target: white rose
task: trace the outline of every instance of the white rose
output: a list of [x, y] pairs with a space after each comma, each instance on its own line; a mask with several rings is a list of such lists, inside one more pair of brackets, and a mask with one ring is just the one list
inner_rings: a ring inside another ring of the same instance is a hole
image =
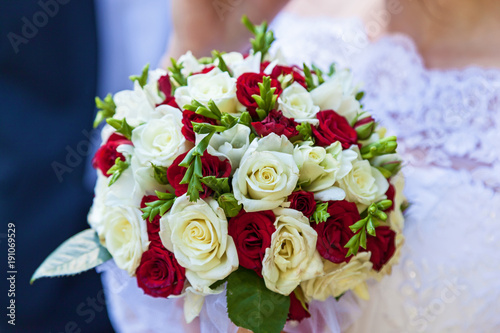
[[187, 78], [187, 86], [178, 87], [175, 91], [175, 98], [180, 107], [191, 103], [193, 99], [207, 106], [209, 100], [213, 100], [221, 112], [231, 113], [235, 113], [237, 104], [236, 91], [236, 79], [232, 78], [227, 72], [222, 72], [220, 69], [216, 68], [207, 73], [193, 75]]
[[321, 258], [316, 250], [317, 232], [310, 226], [309, 221], [302, 213], [292, 209], [282, 208], [272, 210], [276, 216], [275, 226], [276, 230], [273, 234], [271, 240], [271, 245], [266, 250], [263, 262], [262, 274], [267, 288], [271, 290], [284, 295], [288, 295], [304, 280], [310, 279], [320, 275], [322, 272], [322, 263]]
[[186, 77], [190, 75], [191, 73], [200, 72], [203, 68], [203, 67], [193, 55], [191, 51], [189, 51], [183, 55], [179, 58], [177, 62], [178, 64], [182, 64], [183, 68], [181, 70], [181, 74], [185, 76]]
[[329, 297], [337, 297], [349, 290], [354, 288], [369, 278], [372, 267], [372, 263], [369, 261], [370, 257], [370, 252], [360, 252], [347, 263], [336, 264], [326, 260], [323, 261], [324, 265], [324, 275], [302, 282], [301, 287], [308, 301], [315, 300], [324, 301]]
[[358, 205], [358, 209], [362, 210], [372, 203], [380, 200], [385, 199], [385, 194], [389, 186], [387, 179], [382, 174], [380, 171], [370, 165], [369, 161], [358, 158], [358, 159], [352, 162], [352, 170], [338, 182], [339, 186], [346, 192], [346, 197], [348, 201], [354, 202]]
[[320, 107], [314, 104], [313, 100], [310, 93], [303, 86], [296, 82], [295, 82], [284, 90], [278, 99], [279, 109], [282, 111], [283, 115], [289, 118], [294, 118], [298, 122], [308, 122], [314, 124], [318, 124], [319, 122], [316, 118], [316, 114], [320, 111]]
[[293, 158], [293, 146], [285, 136], [280, 136], [272, 133], [266, 137], [261, 139], [255, 139], [251, 144], [242, 159], [239, 167], [234, 174], [232, 183], [235, 197], [247, 212], [266, 210], [277, 208], [293, 191], [297, 183], [299, 171]]
[[[335, 142], [326, 148], [314, 146], [312, 142], [306, 141], [295, 147], [294, 152], [294, 158], [300, 170], [299, 183], [305, 191], [316, 192], [331, 189], [336, 182], [346, 176], [352, 168], [352, 161], [356, 160], [358, 156], [356, 152], [349, 149], [343, 150], [340, 142]], [[326, 200], [342, 200], [343, 198], [332, 198]], [[345, 198], [345, 191], [343, 195]]]
[[161, 76], [166, 74], [165, 70], [159, 69], [149, 72], [148, 78], [148, 82], [143, 89], [137, 81], [134, 82], [134, 90], [124, 90], [117, 93], [113, 96], [113, 98], [116, 108], [113, 118], [120, 120], [126, 118], [128, 124], [134, 127], [138, 126], [142, 123], [148, 121], [152, 118], [157, 118], [155, 110], [156, 105], [162, 102], [164, 100], [159, 96], [158, 85], [158, 80]]
[[200, 199], [196, 202], [190, 202], [187, 196], [183, 195], [177, 199], [169, 212], [160, 219], [160, 236], [163, 244], [168, 250], [173, 252], [180, 265], [186, 268], [186, 276], [194, 290], [200, 293], [207, 294], [211, 293], [209, 286], [216, 281], [224, 278], [238, 267], [238, 256], [232, 237], [228, 235], [228, 223], [224, 212], [213, 198], [209, 198], [205, 201]]
[[96, 231], [101, 241], [104, 242], [103, 229], [104, 231], [104, 215], [107, 208], [105, 204], [105, 198], [108, 187], [109, 178], [105, 177], [99, 170], [97, 173], [97, 180], [94, 191], [95, 195], [94, 194], [93, 202], [88, 214], [87, 219], [90, 227]]
[[[238, 77], [245, 73], [251, 72], [252, 73], [260, 73], [261, 57], [261, 53], [259, 52], [250, 55], [245, 58], [241, 53], [237, 52], [230, 52], [222, 55], [223, 60], [231, 71], [234, 77]], [[218, 66], [219, 62], [217, 58], [214, 62], [214, 66]]]
[[138, 208], [125, 206], [111, 207], [107, 208], [103, 217], [103, 222], [104, 226], [103, 233], [105, 241], [105, 246], [113, 257], [117, 266], [122, 269], [127, 271], [130, 276], [134, 276], [141, 259], [143, 252], [147, 250], [149, 245], [146, 222], [141, 217], [141, 212]]
[[162, 118], [151, 121], [135, 128], [132, 132], [132, 141], [135, 147], [134, 154], [142, 165], [150, 165], [150, 161], [156, 165], [166, 167], [170, 166], [176, 157], [190, 149], [193, 145], [186, 140], [181, 131], [182, 127], [182, 115], [181, 111], [172, 107], [165, 105], [158, 107], [164, 115]]
[[244, 155], [250, 145], [249, 138], [251, 132], [249, 126], [238, 124], [221, 133], [214, 134], [209, 143], [207, 150], [210, 155], [226, 158], [230, 161], [232, 169], [232, 174], [239, 167], [242, 156]]
[[339, 114], [345, 117], [350, 122], [352, 122], [360, 111], [361, 110], [359, 102], [355, 98], [357, 91], [352, 85], [352, 75], [346, 70], [338, 72], [332, 77], [310, 92], [314, 104], [319, 106], [321, 110], [334, 110]]

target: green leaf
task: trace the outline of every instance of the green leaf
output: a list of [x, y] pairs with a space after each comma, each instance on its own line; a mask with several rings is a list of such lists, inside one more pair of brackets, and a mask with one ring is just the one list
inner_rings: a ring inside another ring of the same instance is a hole
[[260, 120], [262, 120], [266, 117], [269, 112], [275, 108], [276, 101], [277, 99], [277, 95], [275, 95], [276, 88], [271, 88], [271, 78], [267, 76], [263, 76], [261, 83], [258, 83], [260, 95], [252, 95], [252, 96], [259, 107], [256, 110]]
[[146, 207], [142, 208], [141, 209], [143, 213], [142, 215], [142, 219], [151, 221], [158, 215], [163, 216], [172, 206], [175, 201], [176, 197], [173, 193], [167, 193], [156, 191], [155, 192], [158, 198], [158, 200], [146, 203]]
[[323, 202], [325, 203], [318, 204], [317, 203], [316, 208], [310, 219], [313, 222], [319, 223], [326, 222], [326, 221], [330, 216], [331, 215], [327, 212], [328, 206], [328, 202]]
[[370, 159], [374, 157], [389, 154], [395, 153], [397, 146], [397, 136], [389, 136], [367, 145], [362, 147], [360, 151], [361, 155], [363, 159]]
[[254, 36], [250, 41], [252, 46], [253, 53], [261, 52], [261, 58], [263, 62], [266, 55], [275, 39], [273, 31], [268, 30], [267, 22], [263, 22], [263, 23], [259, 25], [255, 25], [250, 21], [246, 15], [244, 15], [241, 21]]
[[110, 180], [108, 184], [108, 186], [110, 186], [116, 182], [121, 175], [129, 166], [130, 165], [128, 161], [122, 161], [119, 156], [115, 161], [115, 163], [107, 172], [108, 175], [111, 175]]
[[211, 285], [208, 287], [213, 290], [214, 290], [221, 286], [222, 285], [227, 282], [229, 276], [221, 280], [219, 280], [215, 282]]
[[189, 110], [196, 113], [212, 119], [219, 120], [221, 120], [222, 114], [221, 112], [213, 100], [209, 100], [209, 101], [206, 106], [198, 101], [193, 99], [191, 103], [192, 104], [187, 104], [183, 106], [184, 109]]
[[219, 61], [218, 67], [221, 71], [229, 73], [230, 76], [232, 76], [232, 74], [228, 67], [223, 59], [222, 54], [224, 54], [218, 51], [214, 50], [213, 49], [212, 54], [214, 59], [218, 59]]
[[314, 79], [312, 75], [311, 71], [308, 66], [304, 63], [303, 65], [303, 69], [305, 78], [305, 81], [307, 88], [308, 91], [310, 91], [317, 87], [316, 86], [314, 82]]
[[336, 71], [336, 63], [331, 63], [329, 67], [328, 77], [329, 75], [330, 77], [334, 75]]
[[226, 130], [226, 127], [224, 126], [213, 125], [211, 124], [205, 123], [191, 122], [193, 127], [193, 131], [196, 133], [201, 134], [208, 134], [214, 132], [222, 132]]
[[228, 316], [235, 325], [251, 330], [255, 333], [279, 333], [283, 328], [287, 320], [290, 303], [290, 298], [273, 292], [266, 287], [264, 280], [257, 275], [254, 271], [240, 267], [237, 271], [233, 272], [228, 278], [227, 291], [226, 295], [227, 301]]
[[87, 229], [70, 238], [63, 243], [53, 252], [49, 255], [35, 272], [30, 280], [30, 284], [43, 277], [51, 277], [73, 275], [89, 270], [111, 259], [110, 253], [102, 246], [96, 233], [93, 229]]
[[144, 67], [140, 76], [136, 75], [133, 75], [128, 78], [132, 81], [132, 82], [137, 81], [141, 87], [144, 87], [146, 85], [148, 77], [149, 69], [150, 64], [146, 64], [146, 66]]
[[218, 178], [214, 176], [207, 176], [202, 178], [201, 177], [201, 182], [206, 185], [214, 191], [218, 193], [220, 195], [225, 193], [230, 192], [229, 179], [227, 178]]
[[319, 85], [323, 84], [325, 81], [323, 77], [323, 72], [317, 67], [313, 64], [312, 63], [312, 67], [318, 78]]
[[168, 68], [168, 69], [171, 74], [172, 79], [180, 86], [186, 86], [187, 84], [187, 79], [182, 73], [183, 66], [181, 62], [178, 64], [174, 58], [169, 59], [171, 60], [172, 66]]
[[314, 142], [314, 139], [312, 135], [312, 129], [311, 124], [307, 122], [304, 122], [296, 126], [296, 128], [299, 133], [302, 137], [304, 141], [310, 141]]
[[157, 166], [151, 162], [151, 164], [153, 168], [154, 175], [154, 179], [160, 184], [162, 185], [166, 185], [168, 184], [167, 173], [165, 168], [163, 167]]
[[234, 197], [234, 194], [230, 193], [225, 193], [221, 195], [220, 195], [218, 199], [217, 200], [218, 202], [220, 207], [224, 210], [226, 217], [231, 218], [237, 216], [238, 214], [241, 210], [243, 208], [241, 204], [238, 204], [238, 200]]
[[362, 91], [361, 91], [357, 93], [355, 97], [356, 100], [359, 101], [364, 97], [365, 93]]
[[96, 108], [97, 106], [98, 111], [96, 117], [94, 121], [93, 126], [95, 128], [103, 121], [111, 117], [115, 114], [116, 106], [113, 99], [111, 94], [109, 94], [104, 98], [106, 99], [102, 100], [98, 97], [95, 98]]
[[128, 140], [131, 140], [132, 130], [133, 132], [134, 127], [130, 126], [124, 117], [122, 120], [120, 120], [112, 118], [108, 118], [106, 121], [108, 124], [116, 129], [116, 132], [120, 133], [125, 136]]
[[237, 124], [239, 119], [227, 113], [223, 113], [221, 119], [221, 125], [223, 125], [227, 129], [231, 128]]

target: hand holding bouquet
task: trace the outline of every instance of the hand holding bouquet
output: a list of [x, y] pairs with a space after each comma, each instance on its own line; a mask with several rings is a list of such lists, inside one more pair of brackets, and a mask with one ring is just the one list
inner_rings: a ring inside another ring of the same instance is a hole
[[102, 144], [92, 162], [98, 174], [93, 205], [87, 218], [91, 228], [73, 237], [56, 250], [35, 273], [34, 277], [76, 274], [113, 258], [117, 266], [137, 278], [137, 284], [148, 295], [162, 298], [185, 296], [185, 313], [188, 323], [198, 315], [206, 295], [226, 292], [228, 316], [235, 324], [259, 332], [280, 332], [288, 320], [301, 320], [309, 316], [308, 302], [341, 296], [350, 289], [363, 298], [367, 297], [366, 280], [388, 274], [402, 244], [402, 178], [399, 173], [400, 160], [396, 154], [396, 138], [383, 136], [385, 132], [360, 105], [363, 95], [353, 83], [349, 70], [337, 70], [333, 64], [327, 73], [314, 66], [290, 66], [278, 56], [268, 53], [275, 36], [265, 23], [256, 27], [245, 18], [244, 22], [254, 35], [250, 54], [212, 52], [214, 57], [197, 59], [189, 52], [173, 62], [168, 71], [144, 69], [142, 75], [131, 77], [135, 90], [122, 91], [97, 102], [99, 110], [95, 124], [106, 122], [102, 130]]

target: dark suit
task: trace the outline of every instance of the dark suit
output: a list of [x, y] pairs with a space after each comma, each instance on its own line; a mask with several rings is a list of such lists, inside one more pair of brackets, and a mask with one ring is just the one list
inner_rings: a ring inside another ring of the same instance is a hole
[[[67, 238], [87, 227], [86, 216], [93, 195], [83, 187], [83, 176], [89, 140], [84, 133], [91, 130], [94, 110], [93, 99], [96, 93], [97, 63], [97, 49], [96, 28], [93, 1], [41, 0], [42, 5], [36, 0], [3, 1], [0, 7], [0, 215], [0, 274], [2, 282], [0, 292], [0, 332], [112, 332], [103, 302], [99, 277], [93, 270], [78, 276], [39, 280], [31, 286], [28, 280], [45, 257]], [[16, 319], [15, 327], [8, 324], [6, 314], [10, 299], [6, 296], [10, 285], [6, 283], [7, 259], [7, 225], [10, 221], [15, 223], [16, 256], [15, 263], [17, 272], [15, 288]]]

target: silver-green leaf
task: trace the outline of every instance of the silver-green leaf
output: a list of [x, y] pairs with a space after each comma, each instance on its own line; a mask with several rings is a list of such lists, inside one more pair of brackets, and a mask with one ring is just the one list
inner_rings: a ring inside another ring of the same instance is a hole
[[43, 277], [52, 277], [70, 275], [74, 275], [86, 271], [99, 265], [112, 258], [110, 253], [102, 246], [96, 233], [93, 229], [87, 229], [70, 238], [63, 243], [53, 252], [49, 255], [34, 273], [30, 281], [31, 284], [36, 280]]

